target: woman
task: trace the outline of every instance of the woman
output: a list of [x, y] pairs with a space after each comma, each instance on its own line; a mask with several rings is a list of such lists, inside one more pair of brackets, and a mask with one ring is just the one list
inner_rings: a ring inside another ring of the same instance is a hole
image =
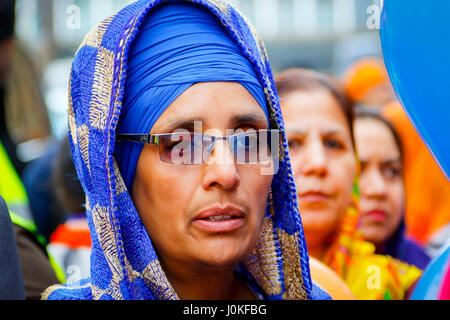
[[402, 144], [404, 157], [403, 168], [406, 195], [405, 212], [405, 220], [407, 228], [407, 234], [422, 245], [426, 245], [426, 251], [430, 256], [434, 256], [445, 243], [450, 236], [450, 203], [448, 200], [450, 197], [450, 183], [444, 174], [440, 169], [429, 150], [412, 124], [399, 102], [393, 102], [386, 105], [382, 108], [382, 114], [393, 126], [400, 137]]
[[162, 4], [155, 1], [139, 1], [125, 8], [102, 23], [86, 37], [74, 60], [70, 81], [69, 122], [73, 157], [86, 197], [87, 214], [92, 238], [91, 279], [81, 281], [75, 286], [54, 286], [45, 291], [42, 298], [55, 299], [297, 299], [328, 298], [326, 294], [312, 284], [309, 273], [307, 252], [297, 206], [295, 189], [285, 148], [286, 142], [284, 135], [280, 144], [277, 130], [283, 130], [283, 124], [271, 72], [262, 43], [251, 27], [235, 9], [218, 1], [201, 1], [197, 4], [181, 1]]
[[354, 148], [352, 123], [353, 119], [352, 104], [334, 80], [323, 74], [301, 69], [291, 69], [280, 72], [275, 79], [280, 98], [289, 144], [289, 150], [298, 191], [299, 205], [310, 255], [322, 261], [340, 275], [358, 299], [404, 299], [407, 290], [421, 274], [418, 269], [385, 256], [374, 255], [375, 247], [370, 243], [364, 242], [357, 229], [359, 217], [358, 212], [357, 163]]
[[361, 230], [365, 239], [373, 243], [376, 247], [376, 253], [386, 254], [410, 264], [414, 265], [423, 270], [431, 259], [426, 254], [416, 243], [406, 238], [404, 217], [405, 195], [403, 177], [403, 153], [399, 137], [389, 122], [374, 110], [358, 108], [356, 114], [356, 120], [354, 125], [356, 145], [361, 166], [360, 185], [361, 198], [360, 202], [361, 216]]

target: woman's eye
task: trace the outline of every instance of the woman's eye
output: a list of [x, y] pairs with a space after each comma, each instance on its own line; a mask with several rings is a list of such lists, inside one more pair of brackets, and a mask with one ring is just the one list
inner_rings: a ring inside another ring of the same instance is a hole
[[250, 149], [250, 148], [258, 146], [258, 136], [255, 134], [252, 134], [248, 135], [240, 137], [237, 141], [237, 145], [239, 148], [243, 148]]
[[388, 167], [383, 170], [383, 174], [386, 178], [390, 179], [394, 179], [395, 178], [400, 177], [401, 173], [401, 171], [399, 168], [393, 167]]
[[194, 142], [194, 141], [195, 140], [188, 136], [184, 137], [178, 137], [175, 139], [166, 143], [165, 148], [166, 150], [171, 151], [176, 148], [181, 150], [186, 149], [190, 149]]
[[326, 139], [324, 142], [324, 146], [327, 148], [339, 150], [344, 148], [344, 145], [342, 143], [335, 139]]
[[165, 149], [169, 151], [172, 151], [174, 147], [181, 143], [182, 142], [176, 141], [172, 142], [171, 142], [166, 145], [165, 144]]
[[291, 150], [300, 148], [302, 144], [300, 140], [289, 139], [288, 142], [289, 149]]

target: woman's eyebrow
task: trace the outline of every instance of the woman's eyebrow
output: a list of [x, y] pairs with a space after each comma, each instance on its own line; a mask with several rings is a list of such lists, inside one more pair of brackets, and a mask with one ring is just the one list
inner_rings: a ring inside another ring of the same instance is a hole
[[382, 161], [383, 165], [396, 165], [401, 164], [401, 160], [400, 156], [398, 157], [387, 159], [386, 159]]
[[330, 130], [325, 130], [323, 133], [324, 136], [339, 136], [346, 135], [346, 131], [345, 130], [333, 129], [328, 129]]
[[230, 120], [230, 124], [233, 126], [246, 123], [256, 123], [267, 124], [268, 122], [266, 116], [256, 112], [254, 113], [240, 114], [233, 116]]
[[177, 129], [194, 129], [195, 123], [199, 122], [203, 125], [205, 125], [204, 120], [203, 118], [195, 116], [186, 118], [178, 117], [180, 118], [167, 119], [164, 124], [162, 128], [159, 129], [162, 130], [169, 132], [173, 131]]
[[[397, 158], [393, 158], [380, 161], [380, 162], [382, 166], [395, 165], [401, 165], [401, 158], [399, 157]], [[370, 158], [365, 158], [361, 155], [359, 155], [359, 161], [361, 165], [366, 164], [370, 161]]]

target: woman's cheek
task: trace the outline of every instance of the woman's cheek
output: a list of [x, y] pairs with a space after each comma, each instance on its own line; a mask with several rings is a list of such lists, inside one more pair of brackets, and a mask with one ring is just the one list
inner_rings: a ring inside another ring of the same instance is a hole
[[399, 183], [389, 188], [388, 193], [389, 204], [389, 208], [391, 216], [389, 220], [389, 225], [387, 226], [388, 230], [387, 229], [388, 236], [392, 236], [392, 235], [398, 227], [402, 219], [403, 215], [403, 209], [404, 205], [403, 201], [404, 197], [404, 190], [402, 185]]
[[[172, 170], [164, 167], [158, 170], [154, 170], [149, 178], [152, 182], [151, 189], [151, 193], [156, 194], [156, 198], [162, 199], [159, 202], [165, 203], [171, 207], [181, 205], [181, 204], [188, 205], [190, 199], [194, 191], [193, 189], [196, 184], [197, 186], [196, 178], [188, 172], [181, 172], [178, 170]], [[151, 197], [155, 199], [155, 196]]]
[[350, 205], [353, 188], [354, 180], [356, 172], [356, 162], [353, 155], [348, 155], [341, 160], [331, 171], [334, 176], [334, 181], [339, 200], [339, 215], [341, 216], [345, 213], [348, 206]]
[[241, 179], [241, 188], [244, 187], [246, 192], [246, 198], [251, 206], [251, 209], [255, 211], [256, 224], [259, 228], [262, 224], [267, 205], [267, 201], [262, 201], [262, 199], [268, 199], [269, 194], [272, 180], [273, 176], [269, 175], [262, 175], [259, 169], [257, 171], [253, 171], [251, 176], [241, 175], [246, 180]]

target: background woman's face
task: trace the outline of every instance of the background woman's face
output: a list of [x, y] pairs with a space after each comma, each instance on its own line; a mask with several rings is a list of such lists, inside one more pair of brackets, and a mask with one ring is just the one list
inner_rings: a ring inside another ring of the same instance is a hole
[[[250, 252], [256, 244], [262, 224], [272, 179], [272, 175], [261, 175], [261, 164], [235, 164], [227, 142], [217, 141], [210, 159], [232, 159], [227, 164], [211, 162], [200, 165], [179, 165], [163, 162], [159, 158], [158, 148], [154, 145], [145, 145], [139, 159], [133, 189], [133, 199], [140, 216], [154, 244], [163, 265], [172, 264], [209, 267], [228, 267], [236, 263]], [[174, 101], [153, 126], [151, 133], [169, 133], [181, 128], [193, 131], [195, 121], [201, 121], [203, 133], [215, 136], [226, 136], [226, 129], [267, 129], [268, 122], [262, 109], [250, 93], [238, 83], [224, 82], [210, 82], [193, 85]], [[218, 224], [200, 216], [218, 213], [222, 215], [221, 219], [228, 215], [233, 217], [232, 221], [225, 217], [229, 224]], [[219, 230], [213, 230], [216, 224]]]
[[402, 168], [400, 152], [395, 141], [394, 137], [388, 127], [380, 121], [372, 118], [360, 118], [355, 121], [355, 136], [358, 153], [361, 163], [361, 169], [360, 186], [361, 198], [360, 202], [362, 229], [365, 239], [374, 243], [378, 246], [381, 245], [391, 237], [401, 222], [404, 199], [404, 190], [402, 176]]
[[353, 182], [356, 168], [356, 164], [348, 122], [337, 101], [325, 90], [314, 90], [312, 91], [295, 91], [283, 98], [281, 102], [284, 120], [286, 125], [290, 154], [299, 200], [300, 211], [308, 245], [313, 245], [323, 241], [339, 228], [340, 220], [350, 202]]

